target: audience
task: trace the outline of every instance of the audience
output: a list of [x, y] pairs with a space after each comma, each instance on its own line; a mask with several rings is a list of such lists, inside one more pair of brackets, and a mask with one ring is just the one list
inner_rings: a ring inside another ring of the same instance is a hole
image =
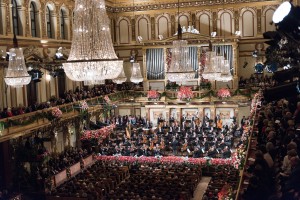
[[[299, 132], [300, 124], [297, 120], [298, 116], [298, 110], [300, 107], [300, 100], [297, 104], [297, 99], [293, 98], [287, 99], [282, 99], [271, 102], [265, 102], [262, 96], [262, 105], [258, 108], [256, 119], [258, 150], [255, 155], [255, 161], [247, 170], [250, 176], [249, 185], [243, 196], [243, 199], [299, 199], [300, 187], [300, 169], [299, 161], [300, 131]], [[293, 116], [292, 113], [296, 113]]]
[[70, 103], [98, 96], [105, 95], [112, 93], [116, 90], [122, 91], [125, 90], [137, 90], [141, 88], [143, 86], [139, 85], [136, 85], [130, 82], [127, 82], [122, 84], [118, 84], [118, 85], [111, 82], [104, 85], [96, 85], [92, 87], [87, 87], [81, 88], [77, 87], [74, 91], [70, 90], [65, 92], [63, 96], [61, 96], [58, 98], [54, 96], [51, 97], [48, 102], [44, 102], [40, 103], [35, 102], [27, 107], [23, 106], [24, 105], [19, 105], [19, 107], [5, 108], [1, 111], [1, 108], [0, 111], [0, 119], [21, 115], [25, 113], [28, 113], [60, 105], [67, 103]]

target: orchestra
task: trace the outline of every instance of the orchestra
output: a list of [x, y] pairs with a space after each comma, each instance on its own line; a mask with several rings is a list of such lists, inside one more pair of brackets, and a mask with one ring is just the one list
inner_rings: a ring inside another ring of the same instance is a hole
[[237, 129], [236, 125], [232, 124], [229, 126], [222, 124], [222, 121], [218, 115], [216, 118], [216, 123], [211, 123], [207, 115], [203, 118], [204, 122], [196, 117], [190, 117], [182, 116], [182, 123], [173, 118], [167, 121], [161, 117], [159, 118], [157, 127], [149, 126], [151, 122], [144, 118], [132, 120], [132, 117], [128, 117], [129, 123], [127, 122], [124, 127], [124, 121], [127, 119], [119, 116], [117, 121], [119, 121], [118, 130], [111, 134], [110, 138], [106, 140], [101, 144], [99, 153], [103, 155], [116, 155], [118, 154], [126, 156], [165, 156], [170, 155], [195, 157], [196, 158], [206, 156], [214, 158], [218, 157], [223, 158], [228, 158], [231, 154], [230, 150], [232, 146], [234, 133]]

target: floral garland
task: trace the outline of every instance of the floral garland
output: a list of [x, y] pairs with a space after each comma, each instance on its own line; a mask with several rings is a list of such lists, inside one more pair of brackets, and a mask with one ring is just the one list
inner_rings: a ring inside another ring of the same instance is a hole
[[177, 94], [177, 98], [181, 100], [188, 100], [188, 101], [194, 97], [194, 95], [192, 91], [192, 88], [191, 87], [181, 86], [180, 89]]
[[89, 107], [86, 101], [84, 100], [79, 102], [79, 106], [81, 110], [87, 110]]
[[158, 99], [160, 95], [156, 90], [149, 90], [147, 95], [148, 99]]
[[254, 96], [252, 100], [251, 105], [250, 117], [252, 118], [256, 112], [257, 108], [257, 106], [261, 106], [261, 102], [262, 94], [260, 90], [259, 92], [257, 92]]
[[105, 100], [107, 104], [111, 104], [111, 101], [109, 97], [107, 96], [109, 95], [105, 95], [104, 97], [104, 101]]
[[122, 156], [107, 156], [101, 155], [103, 156], [97, 156], [96, 159], [102, 161], [114, 162], [131, 163], [152, 163], [173, 164], [182, 164], [184, 163], [198, 165], [204, 165], [208, 163], [208, 162], [213, 165], [229, 165], [233, 164], [231, 159], [211, 158], [193, 158], [181, 157], [173, 156], [153, 157], [148, 157], [140, 156], [142, 157]]
[[227, 98], [231, 97], [230, 91], [229, 90], [225, 88], [222, 88], [217, 91], [217, 96], [220, 98]]
[[100, 141], [100, 139], [104, 139], [106, 138], [112, 133], [116, 126], [117, 125], [114, 124], [107, 126], [100, 129], [94, 130], [87, 130], [82, 133], [81, 140], [89, 141], [94, 139], [98, 140], [98, 144]]
[[62, 115], [62, 111], [57, 107], [53, 107], [51, 111], [51, 113], [52, 117], [56, 118], [60, 118]]
[[232, 157], [232, 161], [234, 168], [242, 170], [245, 162], [246, 156], [246, 150], [242, 144], [237, 150], [236, 148], [236, 152], [233, 153]]

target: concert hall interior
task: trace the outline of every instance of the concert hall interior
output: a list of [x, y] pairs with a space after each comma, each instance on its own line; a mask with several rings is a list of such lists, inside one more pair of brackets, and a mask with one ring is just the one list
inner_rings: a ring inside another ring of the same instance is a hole
[[175, 200], [281, 200], [300, 199], [300, 101], [299, 70], [300, 50], [299, 46], [300, 30], [299, 1], [259, 0], [163, 0], [159, 1], [149, 0], [0, 0], [0, 200], [146, 200], [150, 199]]

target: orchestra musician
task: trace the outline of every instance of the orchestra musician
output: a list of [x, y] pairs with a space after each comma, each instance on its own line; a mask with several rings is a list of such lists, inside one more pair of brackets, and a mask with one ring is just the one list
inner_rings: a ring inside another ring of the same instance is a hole
[[217, 152], [214, 145], [212, 145], [211, 147], [210, 145], [209, 151], [208, 149], [207, 156], [210, 157], [215, 158], [217, 154]]
[[210, 117], [209, 119], [208, 113], [206, 113], [203, 120], [204, 124], [203, 122], [203, 126], [208, 127], [209, 127], [209, 123]]
[[176, 138], [177, 137], [173, 137], [171, 144], [171, 147], [173, 151], [173, 155], [177, 155], [178, 151], [178, 148], [177, 150], [179, 143]]
[[[201, 157], [206, 151], [208, 156], [213, 157], [219, 155], [224, 158], [229, 158], [231, 154], [230, 148], [233, 142], [232, 140], [233, 136], [232, 131], [232, 127], [228, 128], [222, 127], [222, 130], [219, 130], [220, 124], [220, 117], [216, 116], [218, 120], [215, 127], [207, 128], [200, 125], [202, 121], [197, 118], [192, 122], [192, 126], [195, 126], [195, 130], [188, 130], [189, 125], [191, 125], [190, 119], [185, 120], [185, 124], [186, 130], [182, 130], [181, 132], [176, 132], [181, 129], [177, 121], [171, 122], [170, 126], [164, 121], [159, 124], [158, 128], [149, 130], [148, 134], [142, 131], [142, 124], [137, 124], [137, 127], [130, 132], [129, 128], [131, 124], [128, 124], [128, 127], [123, 127], [121, 132], [113, 132], [110, 136], [111, 140], [104, 140], [100, 148], [101, 154], [106, 155], [123, 154], [121, 155], [140, 156], [160, 155], [169, 154], [165, 152], [172, 151], [169, 153], [184, 155], [191, 155], [190, 150], [193, 157]], [[116, 121], [121, 121], [120, 119], [116, 118]], [[158, 134], [160, 129], [162, 134]]]
[[203, 153], [200, 148], [199, 146], [195, 146], [193, 153], [193, 158], [200, 158], [201, 157]]
[[154, 142], [150, 137], [149, 141], [150, 143], [149, 150], [152, 151], [154, 147]]
[[142, 151], [143, 151], [143, 155], [146, 156], [150, 156], [150, 151], [147, 145], [145, 144], [143, 144]]
[[182, 144], [181, 150], [182, 154], [186, 152], [188, 147], [188, 141], [189, 140], [185, 139], [183, 145]]
[[217, 121], [217, 128], [222, 129], [223, 125], [222, 119], [220, 117]]
[[165, 148], [165, 142], [163, 138], [161, 138], [160, 147], [161, 152], [164, 154]]
[[223, 150], [222, 151], [222, 158], [230, 158], [231, 156], [231, 152], [229, 148], [227, 147], [229, 146], [225, 146]]
[[153, 149], [153, 152], [154, 156], [161, 156], [160, 148], [159, 144], [156, 144]]

